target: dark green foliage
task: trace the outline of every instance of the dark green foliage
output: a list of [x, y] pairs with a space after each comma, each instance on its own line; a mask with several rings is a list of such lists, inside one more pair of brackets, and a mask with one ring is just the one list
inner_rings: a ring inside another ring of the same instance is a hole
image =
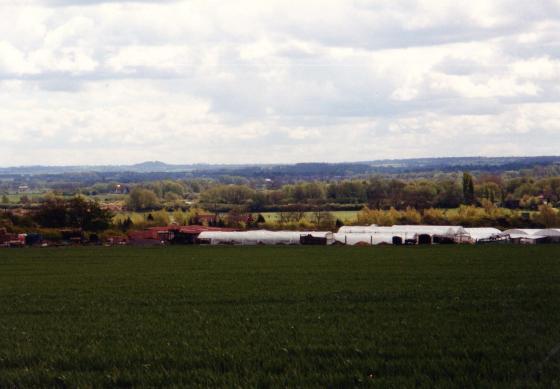
[[124, 221], [120, 221], [116, 223], [116, 227], [120, 230], [124, 232], [129, 231], [134, 225], [134, 224], [131, 218], [128, 216]]
[[29, 204], [31, 201], [29, 197], [30, 196], [24, 195], [22, 195], [19, 200], [19, 203], [25, 205], [25, 204]]
[[463, 195], [464, 203], [468, 205], [470, 205], [474, 204], [475, 199], [474, 188], [474, 181], [472, 175], [464, 171], [463, 176]]
[[457, 174], [450, 174], [426, 178], [399, 179], [383, 177], [371, 177], [367, 179], [360, 179], [333, 181], [312, 181], [283, 185], [275, 189], [258, 189], [255, 184], [237, 185], [212, 184], [201, 195], [200, 200], [203, 207], [216, 212], [226, 212], [236, 206], [243, 206], [253, 212], [271, 211], [280, 212], [296, 205], [309, 211], [338, 210], [343, 206], [353, 210], [365, 204], [371, 209], [403, 209], [413, 207], [419, 210], [431, 208], [458, 208], [461, 204], [478, 205], [489, 202], [498, 206], [536, 210], [544, 202], [555, 206], [560, 205], [560, 177], [550, 177], [538, 179], [528, 177], [511, 178], [487, 174], [475, 176], [466, 172], [461, 175]]
[[35, 216], [35, 220], [40, 226], [48, 228], [78, 228], [89, 231], [101, 231], [107, 229], [109, 226], [113, 215], [108, 210], [102, 209], [97, 202], [87, 200], [81, 197], [75, 197], [70, 199], [54, 198], [48, 200], [41, 204]]
[[368, 248], [306, 247], [175, 247], [162, 249], [106, 248], [13, 250], [0, 250], [0, 387], [153, 387], [174, 385], [178, 387], [471, 387], [559, 387], [560, 355], [551, 353], [560, 341], [560, 262], [557, 245], [526, 247], [512, 246], [384, 247]]
[[157, 196], [154, 191], [139, 187], [135, 187], [131, 192], [128, 198], [127, 203], [127, 207], [131, 210], [139, 211], [144, 210], [151, 210], [159, 207], [160, 205], [159, 200]]

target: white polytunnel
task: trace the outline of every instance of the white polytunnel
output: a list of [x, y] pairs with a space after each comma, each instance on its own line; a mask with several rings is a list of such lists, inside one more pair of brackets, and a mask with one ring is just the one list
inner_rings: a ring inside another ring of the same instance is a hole
[[391, 227], [393, 232], [410, 233], [433, 235], [453, 236], [465, 233], [465, 229], [460, 226], [443, 226], [421, 225], [395, 225]]
[[408, 235], [421, 234], [451, 236], [465, 234], [465, 229], [460, 226], [443, 226], [421, 225], [394, 225], [389, 227], [377, 226], [373, 225], [371, 226], [345, 226], [340, 228], [338, 232], [341, 233], [379, 233]]
[[319, 245], [342, 244], [346, 245], [413, 244], [438, 244], [461, 243], [474, 243], [488, 241], [500, 241], [510, 238], [516, 242], [524, 243], [529, 241], [550, 242], [560, 241], [560, 229], [512, 229], [502, 232], [498, 229], [485, 227], [477, 228], [464, 228], [460, 226], [403, 225], [394, 225], [390, 227], [373, 226], [351, 226], [341, 227], [338, 233], [323, 231], [277, 231], [259, 230], [230, 232], [226, 231], [204, 231], [197, 237], [200, 241], [215, 245]]
[[539, 230], [533, 235], [536, 235], [546, 237], [560, 237], [560, 229], [541, 229], [543, 230]]
[[234, 232], [212, 231], [203, 231], [198, 237], [199, 240], [206, 241], [213, 245], [227, 244], [232, 245], [297, 245], [301, 244], [301, 237], [310, 235], [315, 238], [325, 238], [328, 245], [333, 242], [333, 233], [326, 231], [313, 231], [309, 232], [295, 231], [278, 231], [256, 230], [254, 231], [242, 231]]
[[369, 233], [335, 233], [334, 238], [335, 242], [347, 245], [370, 245], [389, 244], [393, 243], [393, 234]]
[[373, 226], [343, 226], [339, 228], [338, 233], [345, 234], [363, 234], [374, 233], [376, 232], [376, 228], [380, 228], [375, 225], [371, 225]]
[[465, 230], [470, 237], [474, 242], [481, 240], [496, 238], [501, 237], [502, 233], [499, 229], [493, 228], [481, 227], [476, 228], [465, 228]]
[[527, 237], [536, 236], [539, 231], [542, 231], [538, 229], [508, 229], [503, 232], [504, 235], [509, 235], [512, 239]]
[[383, 234], [390, 235], [392, 243], [397, 244], [403, 244], [411, 241], [422, 244], [437, 243], [459, 243], [472, 241], [472, 239], [464, 228], [460, 226], [443, 226], [421, 225], [394, 225], [390, 227], [386, 227], [371, 225], [373, 226], [354, 226], [355, 229], [339, 230], [339, 233], [346, 231], [357, 231], [376, 234]]

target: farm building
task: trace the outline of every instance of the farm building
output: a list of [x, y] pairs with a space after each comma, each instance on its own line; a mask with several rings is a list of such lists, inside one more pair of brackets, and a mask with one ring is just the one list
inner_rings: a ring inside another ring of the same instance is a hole
[[[390, 227], [383, 227], [372, 225], [370, 226], [357, 226], [343, 227], [339, 230], [339, 234], [349, 235], [354, 234], [374, 234], [393, 235], [392, 244], [398, 244], [417, 243], [421, 244], [440, 243], [468, 243], [505, 241], [509, 239], [509, 234], [514, 239], [532, 237], [535, 233], [551, 238], [557, 236], [560, 241], [560, 230], [515, 229], [506, 231], [503, 234], [499, 229], [486, 227], [478, 228], [464, 228], [460, 226], [405, 225], [394, 225]], [[352, 242], [358, 239], [367, 240], [365, 236], [350, 239]], [[336, 241], [344, 240], [343, 237]], [[538, 231], [548, 231], [547, 233]]]
[[472, 243], [476, 243], [480, 241], [486, 241], [497, 240], [503, 236], [502, 232], [495, 228], [490, 228], [482, 227], [480, 228], [465, 228], [465, 230], [471, 239]]
[[538, 229], [508, 229], [503, 232], [503, 234], [505, 234], [509, 235], [513, 238], [522, 237], [526, 237], [535, 235], [538, 231], [542, 231]]
[[560, 243], [560, 229], [511, 229], [503, 232], [506, 234], [509, 236], [513, 243], [527, 244], [550, 243]]
[[199, 234], [205, 231], [224, 232], [230, 232], [234, 229], [211, 227], [207, 227], [195, 225], [193, 226], [175, 226], [152, 227], [145, 230], [129, 232], [128, 236], [129, 242], [136, 245], [150, 245], [167, 243], [178, 244], [195, 244]]
[[10, 233], [4, 228], [0, 228], [0, 247], [21, 247], [25, 245], [25, 234], [18, 234]]
[[504, 230], [503, 234], [509, 237], [512, 243], [523, 244], [530, 244], [543, 243], [545, 237], [536, 234], [542, 230], [536, 229], [509, 229], [505, 231]]
[[546, 229], [538, 230], [535, 234], [537, 235], [549, 237], [560, 237], [560, 229], [548, 228], [550, 229]]
[[361, 227], [356, 226], [352, 229], [339, 230], [339, 233], [353, 233], [350, 231], [356, 231], [356, 233], [363, 233], [384, 234], [392, 236], [391, 242], [394, 244], [401, 244], [410, 243], [414, 241], [419, 244], [444, 243], [465, 242], [470, 239], [464, 228], [460, 226], [441, 226], [419, 225], [394, 225], [390, 227], [381, 227], [373, 225]]
[[393, 244], [393, 235], [384, 233], [339, 233], [334, 233], [334, 238], [335, 244], [354, 245], [364, 245], [362, 246], [370, 245], [389, 244]]
[[535, 235], [541, 236], [547, 238], [542, 242], [545, 243], [560, 243], [560, 229], [545, 229], [537, 231]]
[[208, 227], [196, 225], [187, 226], [175, 227], [171, 230], [173, 234], [171, 238], [171, 244], [193, 244], [197, 243], [197, 239], [202, 232], [233, 232], [237, 230], [229, 228], [212, 227]]
[[121, 236], [114, 236], [109, 238], [108, 238], [106, 242], [109, 245], [124, 245], [128, 244], [128, 240], [127, 237]]
[[255, 230], [253, 231], [235, 231], [231, 232], [217, 231], [203, 231], [198, 237], [198, 241], [213, 245], [227, 244], [232, 245], [297, 245], [302, 244], [302, 237], [309, 239], [308, 237], [320, 238], [324, 239], [326, 244], [332, 244], [333, 240], [333, 232], [321, 232], [277, 231]]
[[546, 243], [548, 237], [540, 235], [541, 230], [537, 229], [510, 229], [503, 232], [504, 235], [507, 235], [512, 243], [523, 244], [529, 244]]
[[371, 225], [373, 226], [343, 226], [339, 228], [338, 233], [345, 234], [369, 234], [377, 232], [376, 228], [381, 228], [376, 225]]
[[409, 239], [417, 239], [418, 244], [446, 243], [463, 242], [469, 238], [463, 227], [457, 226], [440, 226], [418, 225], [394, 225], [392, 228], [392, 233], [396, 236], [400, 236], [405, 241]]
[[159, 227], [138, 231], [133, 231], [128, 234], [128, 238], [130, 243], [136, 245], [147, 245], [160, 244], [165, 242], [169, 240], [169, 231], [168, 227]]

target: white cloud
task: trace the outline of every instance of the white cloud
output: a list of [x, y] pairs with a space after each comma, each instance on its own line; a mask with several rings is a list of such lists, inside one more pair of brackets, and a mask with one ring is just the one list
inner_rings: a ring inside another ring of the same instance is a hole
[[273, 162], [362, 160], [391, 157], [462, 155], [557, 154], [560, 138], [560, 42], [560, 3], [548, 0], [535, 4], [506, 1], [376, 0], [345, 1], [341, 0], [285, 0], [220, 2], [213, 0], [164, 1], [26, 0], [0, 4], [0, 164], [97, 163], [124, 163], [156, 159], [172, 162]]

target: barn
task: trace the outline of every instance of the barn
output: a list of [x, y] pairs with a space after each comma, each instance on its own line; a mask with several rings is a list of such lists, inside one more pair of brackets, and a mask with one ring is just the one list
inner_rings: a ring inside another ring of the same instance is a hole
[[197, 239], [200, 234], [205, 231], [224, 232], [236, 231], [233, 229], [201, 226], [197, 225], [189, 226], [182, 226], [173, 225], [169, 226], [153, 227], [139, 231], [133, 231], [128, 234], [129, 243], [136, 245], [151, 245], [168, 243], [175, 244], [192, 244], [197, 243]]

